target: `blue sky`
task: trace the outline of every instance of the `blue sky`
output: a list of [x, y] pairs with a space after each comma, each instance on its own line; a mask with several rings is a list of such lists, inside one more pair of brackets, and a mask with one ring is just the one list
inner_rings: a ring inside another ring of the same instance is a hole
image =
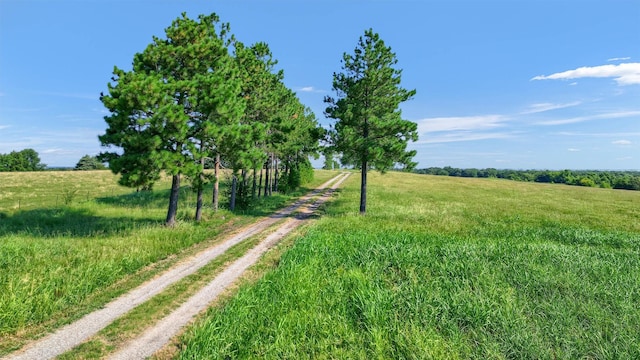
[[183, 11], [191, 17], [214, 12], [231, 25], [232, 31], [242, 43], [267, 42], [285, 75], [285, 82], [325, 125], [323, 97], [331, 94], [332, 73], [339, 70], [343, 52], [352, 52], [365, 29], [373, 28], [397, 55], [405, 88], [418, 90], [414, 99], [402, 105], [403, 117], [418, 124], [420, 140], [409, 147], [417, 150], [418, 167], [439, 166], [526, 169], [640, 169], [640, 1], [600, 0], [504, 0], [500, 1], [358, 0], [279, 0], [0, 0], [0, 154], [33, 147], [48, 166], [73, 166], [85, 154], [94, 155], [103, 150], [96, 137], [105, 131], [105, 110], [98, 98], [101, 91], [106, 91], [114, 65], [129, 70], [134, 54], [143, 50], [155, 36], [164, 37], [164, 29]]

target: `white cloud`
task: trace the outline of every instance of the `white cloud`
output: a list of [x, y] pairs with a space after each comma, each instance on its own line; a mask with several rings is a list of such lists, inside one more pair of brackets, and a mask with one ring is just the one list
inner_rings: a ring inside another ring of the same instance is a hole
[[494, 128], [502, 126], [502, 123], [508, 120], [508, 118], [502, 115], [483, 115], [479, 116], [455, 117], [446, 117], [426, 118], [418, 121], [418, 133], [427, 133], [449, 131], [459, 131], [478, 130]]
[[476, 133], [468, 131], [458, 132], [447, 134], [442, 134], [434, 136], [425, 135], [420, 137], [420, 140], [416, 143], [421, 144], [429, 144], [442, 143], [459, 142], [472, 141], [496, 139], [505, 139], [514, 137], [512, 133], [502, 132], [494, 132]]
[[2, 130], [10, 127], [10, 125], [0, 125], [0, 130]]
[[632, 59], [629, 57], [617, 57], [615, 58], [611, 58], [606, 61], [610, 61], [608, 62], [616, 61], [620, 61]]
[[568, 151], [571, 152], [578, 152], [581, 150], [579, 149], [573, 148], [569, 148]]
[[304, 86], [306, 87], [301, 87], [296, 89], [296, 91], [303, 92], [317, 93], [321, 93], [325, 92], [324, 90], [320, 90], [315, 88], [312, 86]]
[[59, 148], [53, 148], [51, 149], [46, 149], [41, 151], [42, 154], [51, 154], [64, 155], [73, 154], [73, 151]]
[[588, 116], [574, 117], [572, 118], [555, 120], [539, 122], [538, 125], [561, 125], [581, 122], [593, 120], [606, 119], [622, 118], [636, 116], [640, 115], [640, 111], [625, 111], [623, 112], [618, 112], [601, 114]]
[[617, 141], [613, 141], [612, 144], [617, 145], [631, 145], [632, 143], [631, 141], [627, 140], [615, 140]]
[[545, 103], [538, 103], [530, 105], [527, 110], [524, 111], [520, 114], [529, 114], [543, 112], [570, 107], [576, 106], [581, 104], [583, 102], [577, 101], [573, 102], [561, 104]]
[[590, 67], [582, 67], [572, 70], [546, 75], [535, 76], [530, 80], [546, 80], [550, 79], [554, 80], [559, 79], [572, 79], [592, 77], [593, 78], [614, 78], [619, 85], [633, 85], [640, 84], [640, 63], [624, 63], [616, 65], [605, 65]]
[[577, 136], [582, 137], [586, 136], [595, 137], [611, 137], [636, 136], [640, 137], [640, 132], [636, 132], [614, 133], [593, 133], [571, 132], [558, 132], [554, 134], [556, 135], [569, 136]]
[[490, 115], [469, 116], [455, 117], [441, 117], [427, 118], [416, 121], [418, 125], [419, 140], [418, 143], [423, 144], [428, 144], [457, 142], [512, 138], [514, 136], [514, 132], [504, 131], [495, 131], [495, 129], [503, 127], [510, 118], [506, 116], [497, 114]]

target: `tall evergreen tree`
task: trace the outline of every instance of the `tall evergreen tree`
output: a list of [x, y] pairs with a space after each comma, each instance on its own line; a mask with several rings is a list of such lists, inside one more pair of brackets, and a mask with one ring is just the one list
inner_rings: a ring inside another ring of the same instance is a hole
[[417, 141], [417, 123], [401, 119], [399, 104], [415, 96], [416, 90], [407, 90], [401, 87], [401, 70], [393, 68], [398, 63], [395, 55], [377, 34], [370, 28], [359, 40], [353, 54], [344, 53], [342, 63], [342, 72], [333, 74], [333, 88], [336, 92], [337, 98], [325, 97], [325, 101], [328, 105], [325, 112], [328, 117], [337, 120], [332, 133], [333, 148], [341, 154], [343, 163], [352, 164], [361, 169], [361, 184], [360, 213], [364, 214], [366, 210], [367, 171], [372, 168], [383, 172], [391, 168], [396, 164], [401, 164], [410, 169], [416, 165], [411, 159], [417, 152], [406, 150], [408, 141]]
[[[249, 47], [236, 47], [236, 58], [241, 69], [243, 80], [242, 96], [247, 100], [247, 108], [242, 121], [246, 124], [251, 124], [254, 130], [254, 143], [250, 145], [253, 152], [251, 159], [254, 187], [252, 185], [251, 198], [254, 198], [258, 185], [256, 179], [257, 171], [259, 167], [262, 176], [262, 168], [266, 166], [265, 183], [270, 182], [271, 177], [269, 176], [272, 166], [268, 166], [273, 162], [273, 149], [271, 145], [274, 139], [273, 132], [273, 123], [279, 108], [278, 97], [282, 85], [283, 71], [275, 71], [274, 67], [277, 63], [266, 43], [259, 42]], [[250, 194], [246, 190], [243, 194]]]
[[319, 156], [319, 141], [324, 135], [324, 129], [318, 125], [315, 116], [311, 110], [300, 103], [299, 100], [292, 91], [288, 98], [288, 105], [282, 107], [283, 114], [279, 126], [282, 135], [282, 139], [278, 146], [278, 150], [277, 154], [281, 161], [282, 174], [280, 177], [283, 181], [282, 186], [278, 185], [278, 189], [289, 190], [294, 189], [306, 182], [312, 179], [307, 176], [312, 174], [312, 168], [309, 159], [310, 155], [316, 158]]
[[[239, 95], [245, 102], [246, 106], [243, 115], [233, 124], [229, 127], [229, 131], [225, 133], [219, 151], [233, 171], [230, 198], [230, 208], [234, 210], [237, 202], [236, 195], [241, 194], [240, 202], [245, 206], [249, 200], [246, 178], [249, 169], [255, 169], [267, 160], [263, 145], [267, 135], [267, 125], [264, 120], [271, 110], [269, 102], [271, 89], [269, 85], [274, 75], [271, 71], [275, 61], [266, 43], [257, 43], [248, 47], [240, 42], [234, 42], [234, 58], [241, 81], [241, 88]], [[237, 180], [241, 173], [243, 180], [239, 184]]]
[[74, 169], [75, 170], [103, 170], [107, 167], [95, 156], [85, 155], [79, 160]]
[[166, 40], [154, 37], [152, 42], [143, 52], [134, 55], [133, 70], [128, 72], [115, 68], [113, 84], [109, 84], [109, 94], [100, 98], [112, 114], [105, 117], [108, 127], [106, 133], [99, 137], [102, 145], [120, 147], [122, 151], [105, 152], [102, 156], [102, 160], [108, 160], [113, 171], [124, 175], [132, 173], [146, 184], [152, 184], [163, 170], [173, 177], [166, 222], [168, 226], [175, 225], [181, 176], [186, 173], [192, 180], [196, 188], [201, 189], [204, 183], [202, 160], [217, 136], [216, 119], [238, 116], [242, 111], [242, 104], [228, 99], [237, 99], [238, 85], [233, 83], [233, 72], [227, 51], [230, 41], [228, 24], [220, 24], [217, 15], [199, 16], [197, 20], [190, 19], [184, 14], [165, 30]]

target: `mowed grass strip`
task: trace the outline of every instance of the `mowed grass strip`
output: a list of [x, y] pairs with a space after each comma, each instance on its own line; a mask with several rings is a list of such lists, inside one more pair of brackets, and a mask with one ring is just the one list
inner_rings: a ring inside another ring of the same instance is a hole
[[[308, 189], [302, 189], [294, 194], [274, 196], [259, 202], [252, 210], [234, 214], [224, 210], [214, 213], [210, 210], [205, 214], [205, 221], [197, 223], [188, 220], [193, 217], [195, 197], [189, 188], [182, 189], [178, 226], [170, 229], [163, 226], [168, 200], [168, 181], [158, 184], [153, 192], [146, 193], [118, 187], [117, 178], [108, 172], [44, 172], [43, 175], [55, 175], [63, 186], [81, 182], [83, 186], [95, 189], [91, 196], [65, 205], [54, 205], [45, 190], [51, 186], [49, 178], [38, 173], [2, 173], [3, 179], [9, 176], [19, 184], [21, 176], [31, 182], [30, 188], [36, 193], [43, 193], [42, 207], [3, 210], [0, 215], [0, 356], [19, 347], [31, 338], [38, 337], [56, 327], [76, 319], [144, 281], [182, 258], [218, 241], [224, 235], [280, 208]], [[319, 185], [338, 173], [319, 171], [310, 187]], [[102, 182], [110, 185], [98, 186]]]
[[359, 176], [353, 176], [335, 201], [325, 208], [326, 214], [282, 256], [277, 267], [255, 284], [241, 287], [236, 296], [212, 310], [183, 336], [181, 359], [268, 358], [431, 359], [502, 358], [532, 359], [549, 358], [640, 358], [640, 192], [636, 192], [514, 182], [488, 179], [465, 179], [393, 173], [384, 175], [370, 174], [368, 215], [358, 216]]

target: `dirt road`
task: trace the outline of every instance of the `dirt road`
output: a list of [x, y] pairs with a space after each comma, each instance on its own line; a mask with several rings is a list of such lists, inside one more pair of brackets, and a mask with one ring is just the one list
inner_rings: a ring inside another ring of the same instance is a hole
[[[195, 272], [223, 253], [228, 249], [250, 237], [263, 231], [282, 219], [289, 217], [275, 232], [268, 236], [243, 256], [231, 264], [209, 283], [177, 309], [112, 355], [111, 359], [142, 359], [152, 355], [174, 336], [196, 315], [203, 310], [225, 289], [231, 284], [266, 251], [303, 222], [316, 208], [327, 200], [333, 192], [350, 174], [340, 174], [325, 183], [312, 192], [285, 209], [247, 228], [219, 244], [206, 250], [175, 266], [160, 275], [107, 304], [104, 308], [97, 310], [41, 339], [31, 343], [14, 353], [8, 355], [7, 359], [17, 360], [28, 359], [51, 359], [73, 348], [91, 337], [118, 318], [162, 291], [170, 285]], [[322, 193], [324, 194], [309, 206], [308, 201]], [[290, 217], [296, 211], [300, 212], [296, 217]], [[332, 184], [331, 189], [325, 189]]]

